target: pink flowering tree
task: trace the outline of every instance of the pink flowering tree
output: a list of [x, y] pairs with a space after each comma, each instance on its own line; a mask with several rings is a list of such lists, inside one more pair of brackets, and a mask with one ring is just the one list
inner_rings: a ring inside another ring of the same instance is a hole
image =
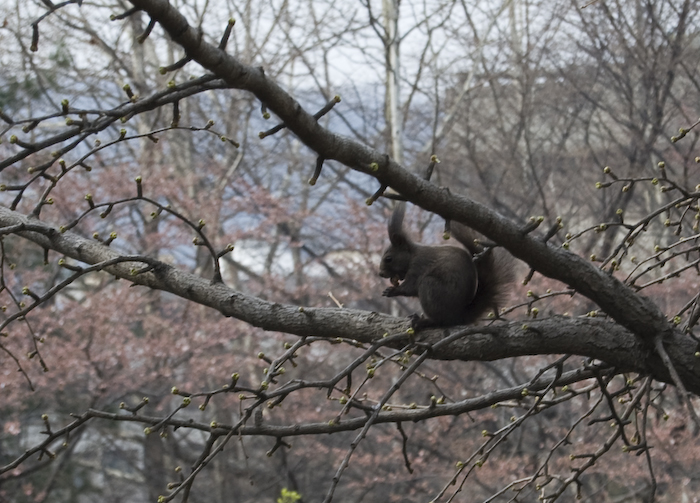
[[[3, 74], [0, 78], [0, 374], [0, 501], [233, 501], [457, 501], [567, 501], [575, 496], [611, 501], [679, 501], [697, 493], [698, 398], [700, 386], [698, 199], [697, 100], [696, 2], [667, 1], [658, 5], [594, 3], [583, 9], [562, 1], [532, 13], [524, 4], [384, 2], [215, 2], [136, 0], [114, 2], [44, 1], [2, 6]], [[517, 283], [508, 286], [508, 306], [473, 325], [413, 330], [408, 316], [420, 309], [415, 299], [381, 297], [387, 282], [377, 275], [393, 201], [412, 202], [405, 225], [417, 241], [438, 246], [446, 222], [462, 222], [482, 235], [481, 242], [512, 254]]]

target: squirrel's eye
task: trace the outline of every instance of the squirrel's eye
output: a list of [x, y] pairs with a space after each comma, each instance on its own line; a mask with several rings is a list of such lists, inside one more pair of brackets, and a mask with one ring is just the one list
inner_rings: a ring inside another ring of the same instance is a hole
[[385, 262], [388, 263], [392, 261], [392, 257], [390, 256], [386, 256], [384, 259]]

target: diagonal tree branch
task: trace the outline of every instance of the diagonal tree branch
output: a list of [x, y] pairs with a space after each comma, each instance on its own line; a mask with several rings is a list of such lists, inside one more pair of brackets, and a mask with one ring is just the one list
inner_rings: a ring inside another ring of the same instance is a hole
[[453, 194], [414, 175], [383, 153], [325, 129], [292, 97], [275, 82], [266, 77], [263, 69], [245, 65], [232, 56], [203, 40], [198, 31], [189, 25], [185, 17], [165, 0], [130, 0], [133, 5], [145, 11], [165, 29], [175, 42], [182, 46], [188, 56], [208, 70], [213, 72], [233, 87], [251, 92], [282, 120], [285, 125], [305, 144], [324, 158], [338, 161], [351, 168], [375, 177], [380, 184], [392, 187], [412, 202], [447, 219], [459, 221], [473, 228], [507, 249], [514, 255], [544, 275], [561, 281], [595, 302], [616, 321], [639, 336], [652, 348], [654, 337], [658, 335], [668, 338], [674, 330], [658, 307], [650, 300], [635, 293], [618, 280], [577, 255], [544, 242], [538, 235], [524, 232], [521, 226], [506, 219], [494, 211], [468, 198]]

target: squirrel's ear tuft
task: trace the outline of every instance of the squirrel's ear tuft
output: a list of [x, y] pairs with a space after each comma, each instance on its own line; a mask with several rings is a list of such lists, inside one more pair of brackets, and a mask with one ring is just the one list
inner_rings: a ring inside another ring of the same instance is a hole
[[403, 200], [396, 203], [396, 204], [388, 223], [388, 232], [391, 244], [395, 246], [401, 246], [407, 243], [408, 241], [407, 237], [403, 229], [403, 222], [406, 208], [406, 204]]

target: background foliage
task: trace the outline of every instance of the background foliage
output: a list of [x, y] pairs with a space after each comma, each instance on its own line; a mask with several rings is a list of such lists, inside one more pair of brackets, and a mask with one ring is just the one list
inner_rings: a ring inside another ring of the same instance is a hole
[[[0, 8], [0, 152], [1, 320], [0, 501], [330, 501], [572, 501], [698, 501], [697, 396], [698, 246], [697, 105], [700, 101], [697, 1], [690, 0], [599, 2], [478, 1], [171, 1], [207, 47], [217, 48], [228, 25], [226, 51], [244, 70], [207, 67], [207, 53], [186, 53], [161, 1], [46, 1], [5, 1]], [[386, 154], [409, 172], [422, 176], [433, 154], [440, 158], [431, 182], [445, 188], [437, 214], [412, 207], [408, 220], [414, 238], [437, 245], [456, 193], [484, 206], [486, 213], [465, 212], [461, 218], [516, 255], [518, 279], [502, 318], [415, 339], [406, 335], [405, 316], [420, 309], [414, 300], [381, 298], [385, 283], [377, 274], [391, 202], [387, 197], [365, 204], [385, 184], [426, 208], [417, 178], [370, 170], [367, 151], [378, 161]], [[266, 85], [275, 82], [309, 114], [335, 103], [318, 121], [323, 129], [348, 138], [325, 147], [319, 134], [307, 131], [304, 114], [275, 106], [284, 98]], [[533, 256], [490, 217], [497, 212], [524, 235], [549, 243]], [[105, 245], [129, 264], [114, 270], [114, 257], [88, 261], [89, 242]], [[650, 339], [629, 298], [653, 306]], [[167, 289], [158, 282], [165, 263], [181, 273]], [[215, 308], [223, 291], [237, 311]], [[315, 185], [308, 184], [319, 158], [326, 159]], [[566, 274], [544, 266], [563, 256]], [[673, 363], [661, 363], [664, 340]], [[287, 128], [260, 135], [283, 122]]]

